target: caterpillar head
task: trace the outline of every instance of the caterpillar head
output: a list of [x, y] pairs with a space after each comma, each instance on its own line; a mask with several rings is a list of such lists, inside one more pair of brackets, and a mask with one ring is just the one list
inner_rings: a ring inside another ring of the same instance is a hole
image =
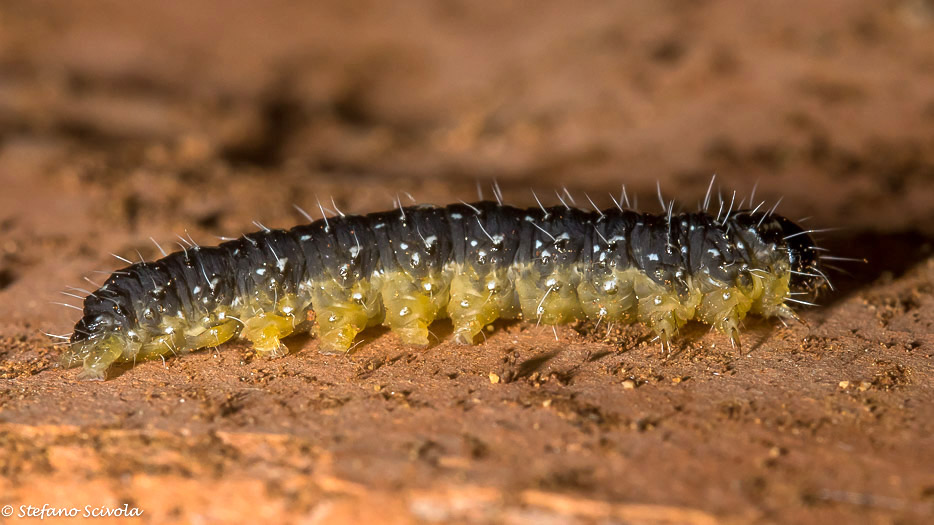
[[804, 229], [788, 218], [775, 214], [764, 217], [760, 214], [743, 211], [738, 213], [731, 221], [736, 221], [737, 229], [745, 232], [744, 238], [757, 247], [757, 255], [760, 260], [775, 263], [787, 264], [791, 272], [788, 285], [789, 291], [795, 294], [797, 302], [812, 301], [830, 284], [821, 267], [820, 258], [820, 249], [808, 231]]
[[792, 273], [790, 281], [791, 292], [806, 292], [808, 298], [812, 299], [819, 295], [822, 290], [830, 284], [820, 266], [819, 248], [809, 233], [794, 222], [782, 216], [774, 215], [773, 219], [781, 234], [781, 239], [785, 246]]

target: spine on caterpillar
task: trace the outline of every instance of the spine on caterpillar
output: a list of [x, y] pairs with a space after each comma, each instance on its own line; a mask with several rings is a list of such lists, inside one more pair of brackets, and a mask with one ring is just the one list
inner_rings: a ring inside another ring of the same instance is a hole
[[280, 339], [298, 330], [313, 328], [323, 351], [342, 352], [351, 348], [356, 335], [370, 325], [385, 324], [407, 344], [428, 345], [428, 326], [437, 318], [450, 317], [457, 341], [473, 344], [483, 328], [499, 318], [523, 318], [545, 324], [559, 324], [582, 318], [602, 322], [643, 322], [653, 329], [665, 345], [689, 319], [711, 325], [737, 342], [739, 323], [749, 312], [766, 317], [797, 318], [787, 302], [812, 298], [824, 283], [813, 239], [797, 225], [781, 216], [749, 210], [737, 212], [722, 221], [703, 213], [653, 215], [615, 208], [591, 213], [567, 207], [520, 209], [488, 202], [443, 207], [417, 206], [363, 216], [333, 217], [285, 230], [263, 230], [211, 248], [193, 247], [152, 262], [137, 263], [113, 273], [104, 285], [85, 299], [83, 316], [76, 326], [62, 364], [83, 367], [82, 377], [101, 380], [113, 362], [150, 359], [220, 344], [238, 335], [250, 341], [259, 355], [275, 357], [288, 352]]

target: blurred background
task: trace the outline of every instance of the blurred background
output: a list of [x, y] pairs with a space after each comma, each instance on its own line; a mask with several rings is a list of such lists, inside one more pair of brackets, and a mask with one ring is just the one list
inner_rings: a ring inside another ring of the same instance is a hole
[[[297, 219], [289, 204], [309, 205], [316, 193], [358, 213], [389, 207], [396, 192], [409, 191], [421, 202], [475, 197], [475, 184], [498, 180], [511, 202], [531, 203], [529, 190], [562, 187], [595, 195], [604, 206], [623, 183], [654, 203], [655, 184], [693, 208], [714, 172], [725, 191], [749, 192], [757, 180], [763, 198], [785, 197], [782, 209], [792, 217], [813, 216], [825, 224], [905, 230], [931, 222], [934, 153], [934, 4], [924, 0], [793, 2], [668, 1], [656, 2], [403, 2], [72, 2], [65, 4], [7, 0], [0, 5], [0, 173], [6, 187], [70, 188], [87, 198], [106, 197], [88, 219], [105, 218], [105, 222], [80, 226], [92, 235], [98, 224], [155, 232], [168, 220], [178, 227], [244, 228], [239, 212], [284, 226]], [[54, 203], [41, 194], [43, 209]]]

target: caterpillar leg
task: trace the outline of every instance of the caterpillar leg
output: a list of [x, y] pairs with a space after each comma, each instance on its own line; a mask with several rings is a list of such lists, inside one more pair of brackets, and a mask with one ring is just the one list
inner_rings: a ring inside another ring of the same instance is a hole
[[638, 302], [631, 281], [622, 276], [611, 273], [591, 274], [580, 283], [577, 292], [584, 313], [590, 321], [629, 322], [634, 321]]
[[312, 303], [314, 307], [315, 333], [319, 340], [319, 351], [326, 353], [344, 353], [351, 348], [357, 335], [367, 327], [377, 324], [382, 320], [383, 315], [378, 286], [368, 280], [363, 280], [348, 288], [331, 280], [316, 283], [312, 295]]
[[759, 314], [765, 317], [778, 317], [782, 319], [788, 319], [806, 325], [805, 321], [796, 314], [785, 302], [790, 296], [790, 274], [785, 268], [780, 267], [765, 275], [754, 274], [755, 282], [762, 290], [758, 298], [752, 305], [751, 312]]
[[738, 287], [729, 287], [705, 293], [697, 312], [697, 319], [712, 326], [718, 331], [731, 339], [731, 343], [736, 347], [740, 346], [738, 325], [745, 317], [753, 302], [751, 298]]
[[543, 276], [533, 268], [524, 268], [516, 280], [516, 287], [523, 315], [528, 319], [533, 319], [542, 324], [563, 324], [583, 317], [583, 313], [577, 293], [580, 277], [573, 269], [556, 268], [551, 274]]
[[365, 308], [360, 305], [346, 302], [344, 303], [332, 304], [315, 311], [316, 332], [320, 342], [320, 349], [325, 352], [345, 352], [353, 345], [353, 341], [360, 332], [368, 326], [369, 317]]
[[386, 275], [382, 290], [382, 298], [386, 313], [385, 322], [393, 332], [397, 334], [404, 343], [426, 347], [429, 343], [429, 333], [428, 326], [436, 319], [442, 316], [450, 297], [448, 283], [439, 275], [430, 275], [422, 279], [413, 279], [400, 271], [400, 275]]
[[280, 339], [294, 332], [294, 322], [293, 318], [271, 313], [264, 312], [245, 321], [241, 335], [252, 342], [254, 348], [259, 355], [265, 357], [281, 357], [287, 355], [288, 350]]
[[464, 344], [474, 344], [477, 335], [488, 325], [501, 317], [508, 318], [515, 318], [519, 312], [515, 297], [515, 290], [504, 270], [494, 270], [481, 277], [468, 266], [457, 271], [451, 282], [451, 297], [446, 309], [453, 322], [455, 341]]
[[676, 293], [668, 291], [658, 291], [638, 298], [638, 319], [650, 327], [657, 335], [662, 344], [667, 347], [681, 327], [694, 317], [696, 302], [689, 298], [679, 297]]

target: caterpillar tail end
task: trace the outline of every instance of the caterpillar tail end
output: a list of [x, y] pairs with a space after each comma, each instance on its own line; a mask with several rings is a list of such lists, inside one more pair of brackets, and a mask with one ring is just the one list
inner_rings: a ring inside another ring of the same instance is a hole
[[83, 380], [105, 380], [107, 369], [122, 356], [129, 345], [123, 338], [115, 335], [110, 335], [102, 338], [76, 341], [66, 350], [61, 359], [62, 366], [66, 368], [83, 367], [77, 378]]

